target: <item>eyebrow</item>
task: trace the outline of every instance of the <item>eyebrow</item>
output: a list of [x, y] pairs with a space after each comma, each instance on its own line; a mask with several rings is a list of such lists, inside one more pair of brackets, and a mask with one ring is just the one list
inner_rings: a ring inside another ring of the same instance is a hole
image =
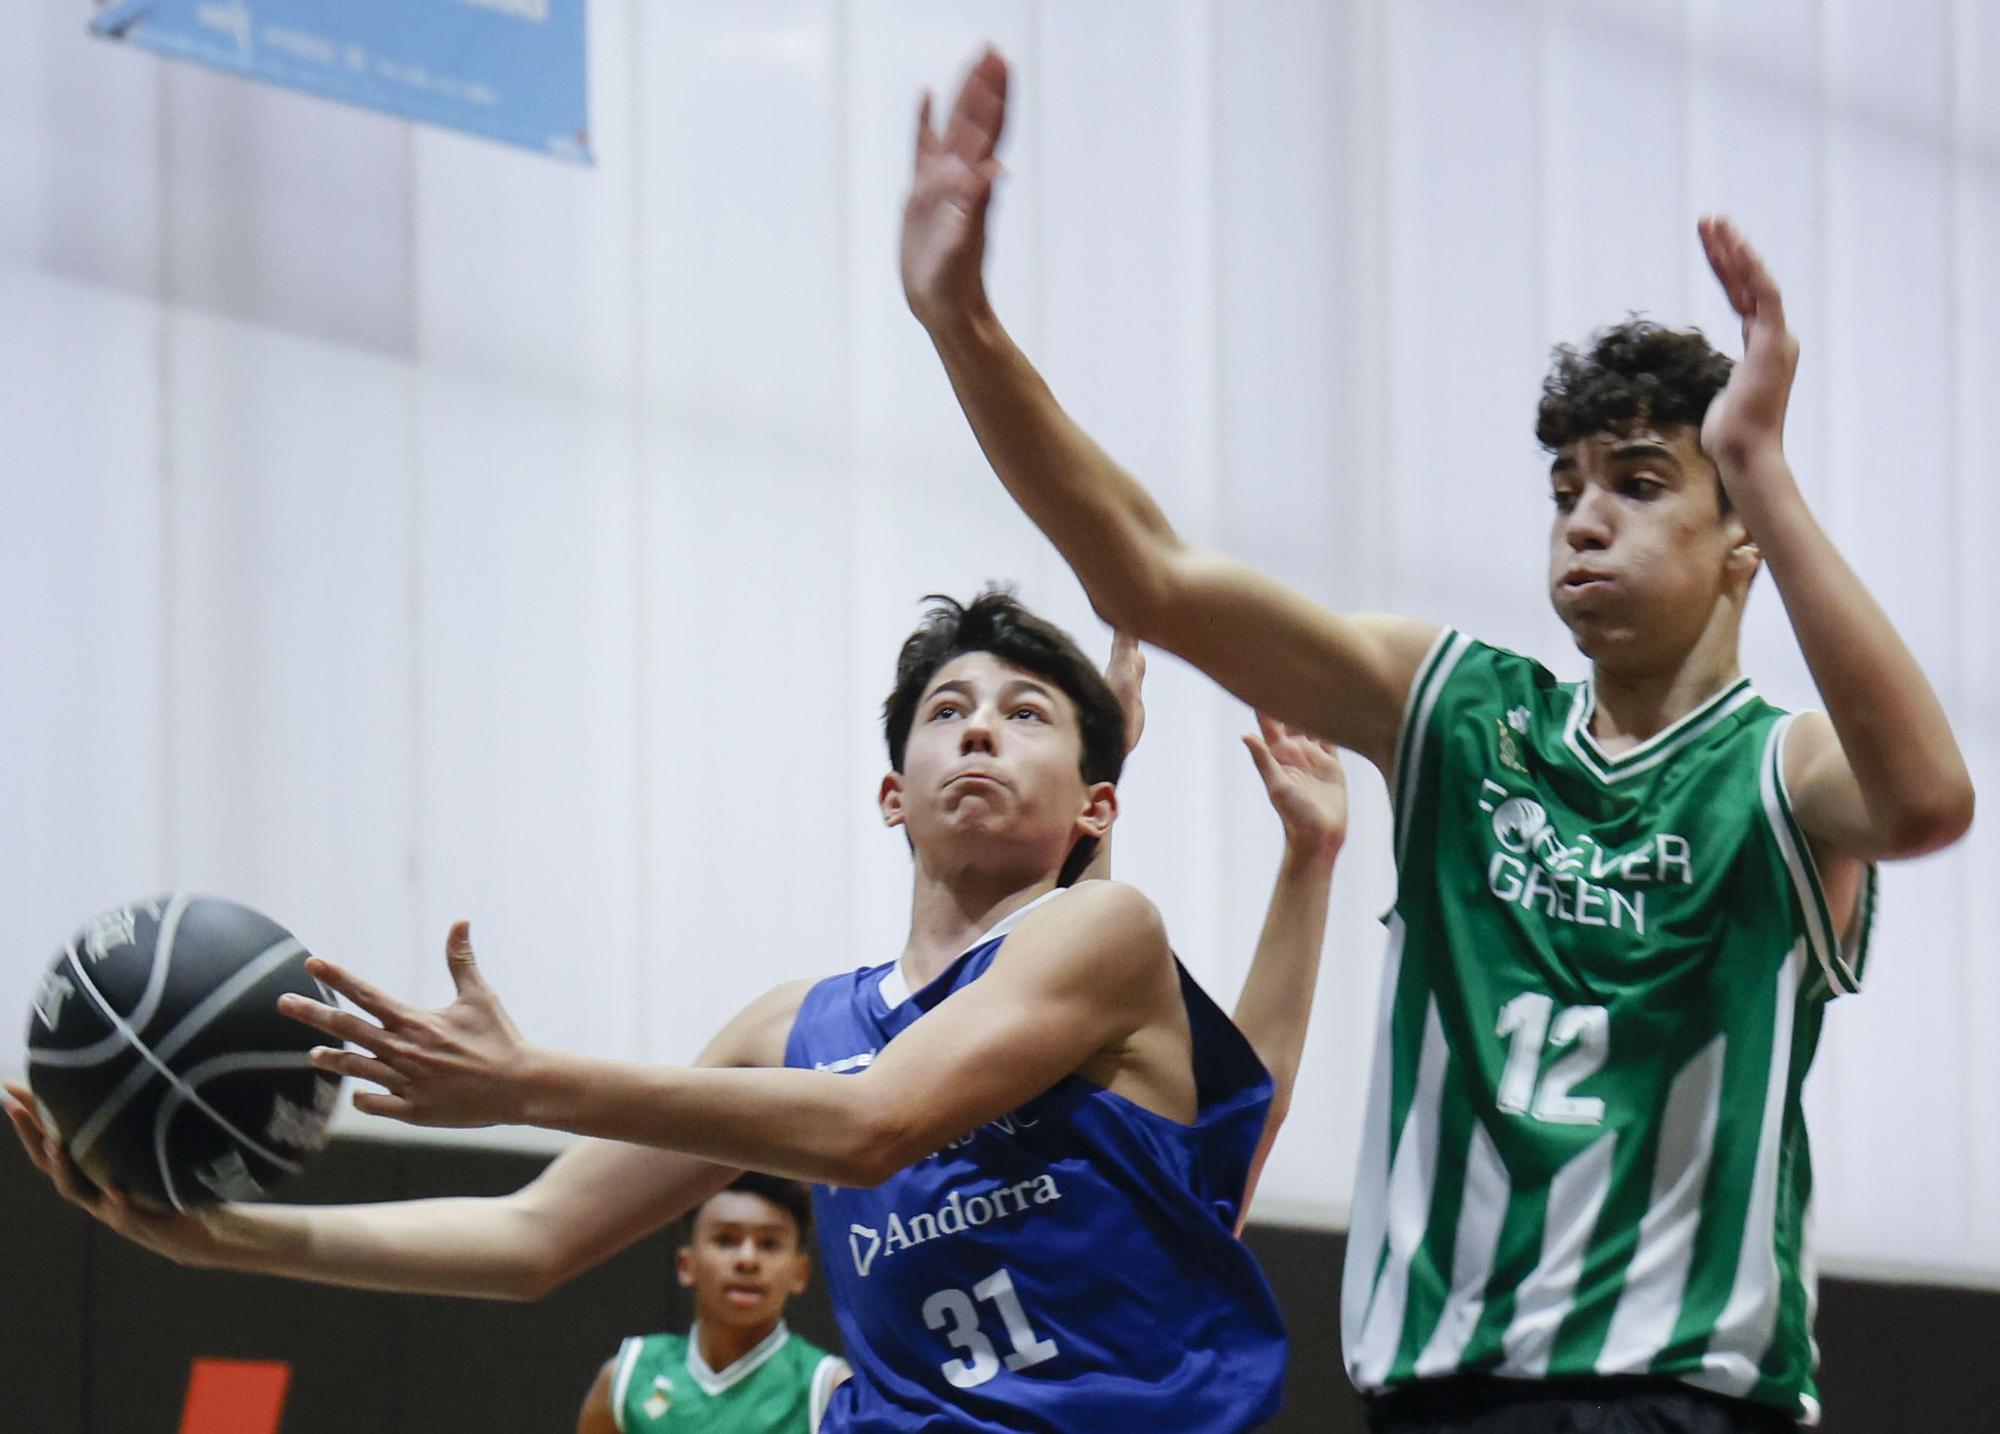
[[[1025, 690], [1037, 694], [1050, 701], [1054, 702], [1054, 695], [1045, 685], [1032, 679], [1017, 677], [1008, 680], [1001, 688], [1003, 698]], [[955, 679], [940, 684], [929, 692], [923, 701], [927, 703], [948, 692], [967, 698], [972, 696], [971, 688], [965, 681]]]
[[1680, 461], [1666, 445], [1656, 440], [1646, 439], [1629, 439], [1613, 445], [1607, 455], [1613, 462], [1626, 462], [1644, 459], [1660, 459], [1669, 464], [1678, 472], [1681, 467]]

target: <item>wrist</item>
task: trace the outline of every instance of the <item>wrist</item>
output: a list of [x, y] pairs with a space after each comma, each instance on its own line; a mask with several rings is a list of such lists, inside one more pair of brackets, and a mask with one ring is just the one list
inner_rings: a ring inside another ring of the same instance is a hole
[[560, 1130], [565, 1106], [566, 1072], [562, 1054], [524, 1043], [516, 1061], [515, 1071], [510, 1083], [514, 1092], [513, 1123]]
[[945, 294], [912, 303], [913, 312], [939, 349], [945, 352], [981, 344], [997, 320], [982, 286], [976, 286], [970, 292]]
[[1330, 876], [1344, 842], [1344, 833], [1331, 833], [1322, 831], [1298, 832], [1287, 830], [1283, 862], [1287, 869], [1302, 875], [1324, 877]]

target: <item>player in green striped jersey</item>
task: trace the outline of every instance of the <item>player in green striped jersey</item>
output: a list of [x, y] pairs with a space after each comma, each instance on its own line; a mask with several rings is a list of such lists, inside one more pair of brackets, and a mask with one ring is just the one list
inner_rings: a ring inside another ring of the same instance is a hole
[[[1707, 259], [1743, 323], [1745, 358], [1733, 366], [1699, 337], [1636, 322], [1605, 332], [1587, 354], [1560, 351], [1537, 428], [1553, 455], [1548, 590], [1593, 671], [1589, 682], [1564, 686], [1533, 661], [1409, 618], [1336, 615], [1241, 564], [1183, 543], [1149, 495], [1069, 420], [992, 312], [980, 270], [1008, 73], [991, 51], [974, 66], [939, 136], [923, 117], [901, 251], [905, 290], [991, 463], [1013, 496], [1060, 549], [1107, 620], [1189, 660], [1258, 708], [1363, 753], [1385, 773], [1395, 804], [1399, 882], [1343, 1298], [1346, 1361], [1379, 1429], [1563, 1430], [1573, 1401], [1592, 1407], [1595, 1430], [1753, 1430], [1815, 1421], [1808, 1210], [1812, 1184], [1799, 1098], [1828, 998], [1859, 984], [1876, 862], [1946, 846], [1969, 826], [1974, 793], [1942, 707], [1910, 652], [1809, 512], [1785, 458], [1782, 426], [1799, 352], [1767, 268], [1727, 220], [1700, 224]], [[1756, 697], [1738, 670], [1738, 631], [1753, 577], [1769, 568], [1827, 710], [1788, 716]]]
[[790, 1332], [783, 1315], [788, 1301], [805, 1289], [810, 1273], [811, 1204], [803, 1185], [748, 1171], [699, 1205], [675, 1264], [679, 1284], [694, 1292], [695, 1322], [687, 1335], [661, 1334], [629, 1337], [600, 1372], [582, 1406], [576, 1434], [815, 1434], [833, 1389], [849, 1375], [844, 1361]]

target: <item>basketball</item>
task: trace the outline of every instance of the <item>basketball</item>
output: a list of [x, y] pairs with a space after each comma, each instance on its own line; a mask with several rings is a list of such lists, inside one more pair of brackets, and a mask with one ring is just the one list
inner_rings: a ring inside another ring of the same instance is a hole
[[312, 1068], [308, 1053], [326, 1038], [277, 1012], [276, 1002], [287, 991], [332, 1001], [305, 969], [306, 949], [287, 929], [252, 909], [214, 897], [174, 894], [110, 909], [86, 924], [56, 956], [35, 993], [27, 1041], [28, 1084], [73, 1160], [92, 1182], [142, 1203], [184, 1211], [224, 1201], [258, 1198], [292, 1175], [324, 1144], [340, 1081]]

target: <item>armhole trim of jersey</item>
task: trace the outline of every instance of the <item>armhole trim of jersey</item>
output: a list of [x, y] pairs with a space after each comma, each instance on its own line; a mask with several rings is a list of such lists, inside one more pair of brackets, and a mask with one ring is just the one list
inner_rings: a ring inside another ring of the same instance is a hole
[[1408, 816], [1418, 792], [1424, 737], [1435, 705], [1452, 672], [1472, 643], [1470, 636], [1446, 627], [1438, 633], [1420, 668], [1407, 700], [1399, 727], [1392, 784], [1396, 864], [1400, 871], [1409, 828]]
[[813, 1434], [817, 1434], [830, 1401], [837, 1376], [848, 1367], [843, 1359], [834, 1354], [825, 1354], [818, 1362], [812, 1375], [810, 1391], [810, 1428]]
[[631, 1380], [644, 1344], [644, 1337], [632, 1336], [623, 1340], [617, 1357], [618, 1361], [614, 1378], [611, 1400], [613, 1420], [617, 1430], [626, 1430], [625, 1409]]
[[1829, 997], [1859, 992], [1861, 984], [1859, 976], [1868, 930], [1872, 923], [1875, 874], [1872, 864], [1865, 871], [1857, 909], [1845, 942], [1836, 942], [1830, 909], [1808, 840], [1797, 824], [1783, 776], [1783, 748], [1796, 714], [1787, 714], [1773, 724], [1760, 765], [1760, 792], [1766, 818], [1792, 879], [1806, 927], [1807, 947], [1820, 969], [1812, 986], [1824, 985]]

